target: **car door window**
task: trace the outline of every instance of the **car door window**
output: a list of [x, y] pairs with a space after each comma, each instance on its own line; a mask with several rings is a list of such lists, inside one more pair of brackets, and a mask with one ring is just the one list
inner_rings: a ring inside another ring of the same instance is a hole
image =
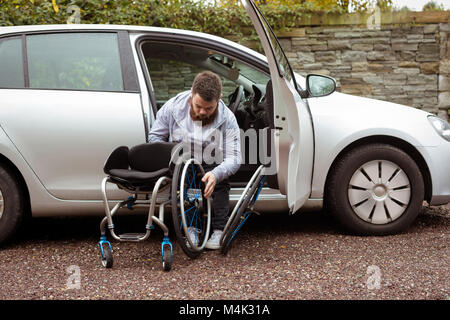
[[54, 34], [30, 35], [26, 37], [29, 78], [30, 88], [84, 90], [107, 91], [124, 91], [117, 37], [117, 33], [57, 33]]
[[183, 91], [190, 90], [194, 79], [197, 74], [205, 70], [209, 70], [214, 72], [219, 75], [222, 81], [223, 91], [223, 95], [222, 99], [227, 105], [229, 102], [229, 98], [236, 89], [238, 85], [245, 83], [247, 88], [251, 88], [251, 84], [258, 83], [265, 85], [269, 78], [267, 75], [236, 60], [230, 58], [211, 50], [192, 46], [181, 45], [173, 43], [166, 43], [149, 41], [142, 44], [142, 50], [146, 63], [149, 75], [150, 75], [158, 109], [168, 100]]
[[193, 81], [196, 74], [203, 70], [198, 67], [186, 62], [173, 59], [169, 57], [165, 58], [151, 56], [146, 59], [146, 62], [150, 76], [151, 76], [153, 88], [157, 103], [157, 109], [159, 109], [165, 102], [179, 93], [190, 89]]
[[286, 56], [282, 47], [269, 24], [264, 16], [260, 11], [258, 7], [254, 6], [256, 14], [257, 14], [259, 19], [263, 25], [266, 31], [266, 36], [268, 37], [272, 47], [275, 58], [276, 58], [278, 70], [280, 75], [285, 78], [289, 81], [293, 81], [295, 87], [297, 88], [297, 85], [294, 73]]
[[7, 88], [23, 88], [24, 86], [23, 56], [22, 55], [22, 43], [21, 38], [13, 38], [11, 39], [6, 39], [0, 40], [0, 87]]

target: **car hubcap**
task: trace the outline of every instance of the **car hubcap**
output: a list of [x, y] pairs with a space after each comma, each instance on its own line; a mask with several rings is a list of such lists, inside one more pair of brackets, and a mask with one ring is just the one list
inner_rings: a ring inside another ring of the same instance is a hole
[[3, 214], [4, 208], [4, 201], [3, 196], [1, 190], [0, 191], [0, 219], [1, 219]]
[[357, 216], [366, 221], [375, 224], [387, 224], [399, 218], [406, 209], [410, 201], [411, 193], [410, 182], [405, 172], [399, 166], [392, 162], [385, 160], [374, 160], [366, 163], [356, 170], [350, 180], [348, 188], [348, 196], [349, 202]]

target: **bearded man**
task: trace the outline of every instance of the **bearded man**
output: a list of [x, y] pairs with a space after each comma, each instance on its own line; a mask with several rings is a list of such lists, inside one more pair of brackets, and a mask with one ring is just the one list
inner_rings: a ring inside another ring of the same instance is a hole
[[[174, 142], [182, 142], [188, 145], [194, 145], [194, 150], [201, 150], [200, 154], [194, 152], [193, 156], [202, 163], [205, 173], [201, 180], [205, 184], [204, 191], [205, 198], [212, 197], [212, 207], [213, 211], [212, 222], [213, 233], [204, 247], [211, 249], [220, 249], [219, 241], [227, 221], [229, 210], [229, 192], [230, 188], [229, 177], [239, 169], [241, 162], [240, 135], [236, 118], [232, 112], [221, 99], [222, 95], [222, 84], [219, 76], [209, 71], [204, 71], [195, 77], [191, 90], [180, 93], [166, 102], [157, 113], [156, 118], [149, 134], [149, 142], [165, 141]], [[192, 226], [188, 231], [192, 240], [198, 239]], [[205, 154], [206, 149], [213, 152]]]

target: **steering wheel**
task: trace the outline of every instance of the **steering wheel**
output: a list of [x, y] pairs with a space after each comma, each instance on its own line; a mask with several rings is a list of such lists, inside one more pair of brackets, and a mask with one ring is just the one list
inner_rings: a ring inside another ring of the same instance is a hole
[[236, 89], [231, 96], [229, 106], [228, 105], [229, 109], [233, 112], [233, 114], [236, 112], [237, 108], [239, 105], [244, 92], [244, 87], [241, 85], [239, 85]]

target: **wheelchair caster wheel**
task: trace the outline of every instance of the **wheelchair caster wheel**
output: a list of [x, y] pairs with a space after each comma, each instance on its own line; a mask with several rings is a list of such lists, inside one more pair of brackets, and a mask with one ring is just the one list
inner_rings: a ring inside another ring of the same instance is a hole
[[108, 268], [112, 268], [113, 264], [113, 260], [112, 253], [109, 248], [110, 247], [106, 247], [106, 249], [104, 249], [104, 256], [102, 259], [102, 263], [103, 267]]
[[[113, 262], [112, 249], [110, 244], [107, 240], [102, 238], [99, 243], [100, 250], [101, 254], [101, 260], [103, 267], [108, 268], [112, 268], [113, 264]], [[106, 246], [103, 245], [106, 244]]]
[[172, 262], [172, 257], [171, 253], [166, 250], [162, 252], [162, 266], [164, 271], [169, 271], [171, 270]]
[[173, 254], [172, 245], [169, 239], [168, 238], [164, 238], [164, 239], [161, 246], [162, 252], [162, 266], [164, 271], [170, 271], [171, 269], [172, 264], [173, 260]]

